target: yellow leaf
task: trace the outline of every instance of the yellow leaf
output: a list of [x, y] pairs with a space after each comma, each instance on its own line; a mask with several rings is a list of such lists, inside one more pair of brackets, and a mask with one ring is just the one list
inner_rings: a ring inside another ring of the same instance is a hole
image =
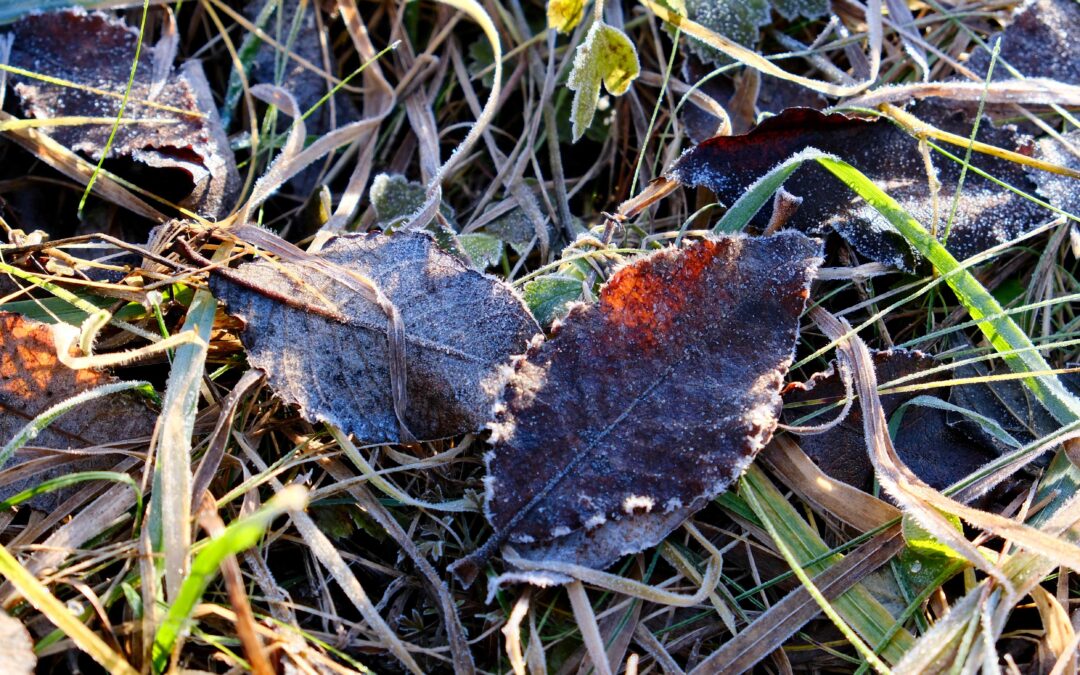
[[626, 92], [630, 84], [640, 74], [640, 66], [635, 48], [627, 36], [620, 30], [597, 20], [575, 54], [574, 66], [568, 80], [568, 86], [575, 94], [572, 104], [573, 140], [577, 141], [592, 122], [599, 96], [601, 83], [610, 94], [617, 96]]
[[563, 34], [569, 34], [582, 20], [584, 16], [585, 0], [548, 0], [547, 11], [548, 27], [554, 29]]

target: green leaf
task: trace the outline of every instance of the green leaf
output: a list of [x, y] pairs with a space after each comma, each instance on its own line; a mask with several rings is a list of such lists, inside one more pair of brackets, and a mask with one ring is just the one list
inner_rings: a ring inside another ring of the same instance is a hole
[[573, 68], [566, 85], [575, 93], [572, 104], [573, 140], [578, 141], [593, 121], [602, 83], [608, 93], [618, 96], [626, 92], [630, 84], [640, 74], [640, 65], [635, 47], [623, 32], [598, 20], [593, 25], [582, 44], [577, 48]]
[[547, 17], [549, 29], [554, 29], [563, 34], [569, 34], [582, 20], [584, 16], [585, 0], [549, 0], [547, 6]]
[[458, 241], [477, 269], [483, 270], [495, 265], [501, 260], [503, 252], [503, 242], [498, 238], [488, 234], [478, 233], [458, 234]]
[[555, 319], [564, 315], [569, 304], [580, 299], [582, 290], [582, 279], [553, 274], [539, 277], [526, 283], [523, 290], [523, 298], [539, 324], [546, 327]]

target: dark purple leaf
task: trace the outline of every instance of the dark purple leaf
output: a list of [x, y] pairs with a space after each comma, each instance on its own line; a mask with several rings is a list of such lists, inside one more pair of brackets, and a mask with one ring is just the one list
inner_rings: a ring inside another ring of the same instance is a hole
[[792, 231], [768, 238], [733, 236], [703, 240], [682, 249], [666, 249], [621, 268], [601, 290], [598, 304], [575, 306], [547, 343], [533, 347], [515, 366], [492, 429], [493, 449], [487, 457], [487, 515], [497, 533], [478, 553], [457, 568], [466, 579], [477, 561], [506, 539], [528, 558], [569, 561], [602, 569], [623, 555], [652, 546], [734, 481], [771, 437], [781, 404], [779, 393], [797, 341], [798, 324], [820, 257], [820, 243]]
[[[793, 154], [809, 147], [833, 154], [854, 165], [893, 197], [919, 221], [931, 227], [933, 212], [925, 166], [916, 140], [889, 121], [870, 121], [838, 114], [827, 115], [812, 109], [794, 108], [767, 119], [745, 135], [713, 137], [685, 153], [670, 170], [669, 177], [688, 185], [708, 187], [726, 204], [732, 204], [760, 177]], [[788, 223], [788, 227], [816, 235], [835, 229], [863, 256], [906, 270], [913, 270], [920, 260], [892, 225], [823, 168], [810, 161], [789, 178], [784, 188], [805, 200]], [[1013, 238], [1046, 220], [1046, 212], [1041, 207], [969, 171], [966, 177], [946, 246], [961, 259]], [[975, 153], [971, 163], [1024, 192], [1035, 193], [1036, 187], [1022, 166]], [[937, 231], [943, 234], [960, 174], [960, 164], [939, 155], [933, 158], [941, 184]], [[921, 102], [911, 111], [923, 120], [946, 131], [968, 136], [972, 128], [964, 114], [933, 103]], [[986, 119], [979, 128], [978, 140], [1014, 151], [1030, 152], [1028, 140], [1009, 127], [996, 128]], [[963, 149], [949, 148], [954, 154], [963, 155]]]

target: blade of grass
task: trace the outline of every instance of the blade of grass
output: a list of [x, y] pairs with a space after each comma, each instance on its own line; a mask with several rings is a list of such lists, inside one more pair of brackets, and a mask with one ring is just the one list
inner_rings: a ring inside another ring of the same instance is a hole
[[235, 555], [256, 545], [273, 520], [284, 513], [300, 511], [305, 507], [307, 500], [306, 489], [298, 485], [290, 485], [279, 492], [262, 508], [251, 515], [230, 524], [219, 536], [212, 539], [195, 557], [191, 569], [155, 635], [152, 651], [152, 661], [155, 674], [164, 672], [173, 648], [185, 629], [188, 621], [210, 583], [216, 576], [223, 560], [230, 555]]
[[[209, 291], [201, 290], [195, 293], [181, 332], [195, 333], [202, 340], [182, 345], [176, 350], [158, 423], [155, 428], [156, 460], [151, 505], [150, 525], [156, 549], [164, 552], [166, 589], [170, 600], [177, 598], [189, 562], [191, 533], [191, 462], [192, 436], [206, 357], [217, 303]], [[215, 261], [227, 257], [230, 246], [221, 246], [214, 255]]]
[[802, 585], [818, 605], [821, 610], [833, 623], [845, 638], [868, 663], [881, 673], [891, 673], [890, 669], [859, 636], [848, 624], [815, 584], [804, 569], [792, 550], [788, 547], [773, 518], [764, 507], [752, 488], [741, 492], [769, 534], [780, 553]]

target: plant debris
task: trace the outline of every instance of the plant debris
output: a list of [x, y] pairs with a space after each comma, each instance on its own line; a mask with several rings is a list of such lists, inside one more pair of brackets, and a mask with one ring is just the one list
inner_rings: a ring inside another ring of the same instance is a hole
[[[925, 166], [916, 140], [895, 124], [796, 108], [767, 119], [743, 136], [717, 136], [688, 151], [675, 163], [668, 176], [686, 185], [707, 187], [730, 206], [749, 186], [783, 160], [808, 147], [841, 157], [872, 179], [918, 220], [936, 230], [954, 255], [962, 259], [1012, 239], [1046, 220], [1042, 207], [968, 170], [950, 228], [948, 221], [962, 167], [944, 156], [935, 158], [936, 175], [941, 185], [936, 219]], [[804, 200], [786, 226], [812, 234], [822, 234], [833, 228], [866, 258], [912, 272], [919, 262], [918, 256], [891, 225], [869, 205], [853, 196], [824, 169], [810, 162], [785, 181], [785, 189]], [[974, 153], [970, 164], [1029, 194], [1038, 191], [1025, 170], [1016, 164]], [[971, 130], [962, 113], [932, 102], [920, 102], [911, 111], [916, 117], [943, 130], [968, 136]], [[977, 138], [982, 142], [1030, 154], [1029, 141], [1008, 127], [996, 128], [987, 120], [982, 120]], [[757, 222], [763, 227], [768, 214], [759, 213]]]
[[[505, 283], [469, 268], [462, 261], [440, 250], [428, 234], [400, 232], [392, 236], [377, 234], [338, 237], [318, 254], [323, 261], [370, 279], [399, 311], [405, 327], [406, 426], [419, 439], [434, 439], [479, 430], [487, 420], [497, 392], [492, 387], [500, 366], [525, 350], [528, 340], [540, 330], [515, 292]], [[391, 387], [391, 361], [387, 337], [387, 318], [382, 308], [321, 271], [301, 263], [260, 261], [246, 264], [212, 280], [213, 293], [226, 303], [229, 313], [246, 322], [241, 336], [251, 365], [265, 371], [271, 388], [285, 401], [298, 406], [306, 420], [329, 422], [369, 443], [401, 441]]]
[[[124, 115], [125, 123], [119, 125], [107, 159], [127, 161], [135, 182], [205, 217], [220, 217], [231, 209], [240, 187], [240, 178], [200, 62], [192, 59], [177, 69], [171, 68], [172, 55], [165, 46], [144, 45]], [[14, 38], [9, 64], [38, 75], [73, 82], [76, 86], [62, 86], [23, 75], [14, 76], [14, 90], [26, 115], [36, 118], [89, 117], [103, 120], [93, 124], [47, 127], [43, 130], [62, 144], [95, 160], [100, 159], [118, 113], [136, 51], [139, 31], [104, 13], [75, 9], [56, 12], [32, 14], [8, 27]], [[157, 78], [155, 66], [165, 58], [164, 80]], [[129, 173], [121, 163], [106, 165], [120, 174]]]
[[[137, 396], [121, 392], [82, 404], [55, 420], [32, 441], [33, 446], [16, 451], [13, 463], [0, 472], [0, 498], [5, 499], [49, 479], [81, 471], [111, 468], [121, 460], [121, 449], [128, 441], [149, 438], [157, 416]], [[7, 442], [29, 422], [54, 405], [92, 388], [115, 381], [111, 375], [91, 369], [72, 370], [58, 361], [51, 326], [8, 312], [0, 312], [0, 438]], [[35, 496], [28, 502], [31, 507], [47, 511], [55, 508], [71, 491], [60, 490]]]
[[[779, 392], [798, 336], [798, 321], [821, 256], [819, 243], [795, 232], [764, 238], [732, 236], [702, 240], [682, 249], [667, 249], [624, 266], [603, 286], [597, 305], [577, 305], [546, 343], [532, 347], [509, 374], [504, 399], [491, 426], [493, 448], [487, 456], [486, 514], [496, 533], [484, 548], [507, 541], [529, 559], [567, 561], [603, 569], [623, 555], [651, 547], [733, 482], [770, 438], [780, 410]], [[466, 579], [471, 573], [467, 566], [457, 568]]]

